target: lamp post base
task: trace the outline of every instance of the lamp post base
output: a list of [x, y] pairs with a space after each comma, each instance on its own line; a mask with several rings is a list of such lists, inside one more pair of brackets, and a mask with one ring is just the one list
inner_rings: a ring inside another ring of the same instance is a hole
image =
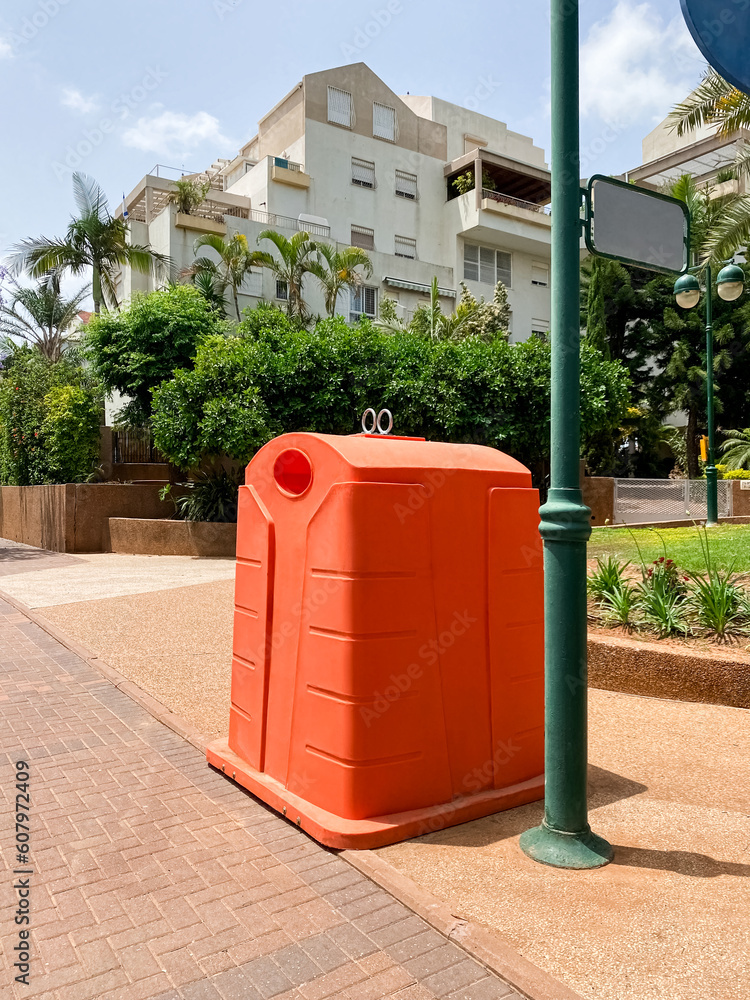
[[558, 868], [577, 869], [593, 869], [605, 866], [613, 859], [614, 853], [612, 846], [604, 839], [593, 833], [589, 828], [579, 833], [569, 833], [553, 830], [543, 822], [540, 826], [527, 831], [520, 837], [520, 845], [525, 854], [537, 862]]

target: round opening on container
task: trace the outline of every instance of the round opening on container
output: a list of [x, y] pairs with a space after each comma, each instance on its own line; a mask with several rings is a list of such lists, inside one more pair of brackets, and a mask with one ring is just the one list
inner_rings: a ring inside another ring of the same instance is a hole
[[295, 449], [288, 449], [279, 454], [274, 465], [274, 477], [277, 484], [282, 491], [293, 496], [300, 496], [308, 489], [312, 481], [312, 466], [309, 459], [302, 451]]

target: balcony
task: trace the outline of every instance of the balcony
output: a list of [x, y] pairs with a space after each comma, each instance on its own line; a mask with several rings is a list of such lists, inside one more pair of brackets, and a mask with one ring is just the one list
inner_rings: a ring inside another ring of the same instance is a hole
[[549, 205], [541, 205], [516, 198], [494, 190], [482, 188], [482, 210], [489, 210], [504, 211], [505, 205], [525, 211], [528, 211], [543, 215], [550, 216], [551, 210]]
[[294, 187], [306, 189], [310, 187], [311, 179], [310, 175], [305, 173], [301, 164], [286, 159], [282, 157], [269, 156], [271, 168], [271, 180]]

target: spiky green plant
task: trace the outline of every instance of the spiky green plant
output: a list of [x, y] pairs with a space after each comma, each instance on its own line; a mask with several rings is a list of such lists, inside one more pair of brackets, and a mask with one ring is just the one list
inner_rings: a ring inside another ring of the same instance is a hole
[[317, 260], [313, 259], [307, 265], [309, 271], [319, 282], [324, 293], [325, 307], [329, 316], [334, 316], [339, 296], [346, 290], [359, 287], [365, 278], [372, 274], [372, 263], [365, 249], [351, 246], [339, 251], [332, 245], [321, 241], [316, 243]]

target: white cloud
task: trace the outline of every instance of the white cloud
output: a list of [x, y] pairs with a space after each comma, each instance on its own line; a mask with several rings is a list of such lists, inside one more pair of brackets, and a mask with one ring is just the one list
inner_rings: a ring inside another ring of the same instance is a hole
[[0, 59], [9, 58], [13, 57], [13, 50], [11, 44], [4, 38], [0, 37]]
[[74, 88], [64, 88], [61, 95], [60, 101], [62, 105], [75, 113], [83, 115], [88, 114], [96, 110], [99, 106], [98, 101], [93, 97], [87, 97], [78, 90]]
[[191, 115], [165, 110], [150, 117], [146, 116], [139, 118], [135, 124], [123, 133], [123, 140], [126, 145], [144, 151], [159, 154], [176, 154], [180, 152], [189, 152], [204, 143], [210, 143], [214, 146], [224, 148], [233, 144], [222, 132], [218, 119], [203, 110]]
[[664, 118], [674, 104], [685, 98], [696, 85], [706, 64], [694, 43], [680, 14], [666, 23], [650, 3], [618, 0], [611, 13], [593, 25], [581, 47], [581, 110], [584, 115], [596, 115], [609, 122], [630, 123], [644, 119], [656, 124]]

